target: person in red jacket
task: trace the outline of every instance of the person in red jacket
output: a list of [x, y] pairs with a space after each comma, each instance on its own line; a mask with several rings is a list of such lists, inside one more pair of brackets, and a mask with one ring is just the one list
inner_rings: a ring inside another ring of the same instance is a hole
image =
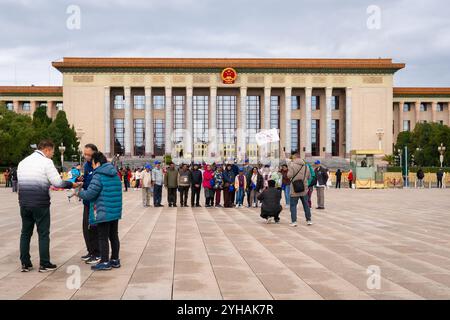
[[203, 180], [202, 184], [205, 192], [205, 199], [206, 199], [205, 203], [205, 207], [210, 208], [208, 207], [213, 207], [214, 203], [213, 204], [214, 195], [213, 182], [214, 184], [213, 176], [214, 178], [214, 173], [212, 170], [210, 165], [206, 165], [205, 170], [203, 174]]
[[348, 174], [349, 189], [350, 188], [351, 190], [352, 186], [353, 178], [353, 173], [351, 169], [350, 170]]

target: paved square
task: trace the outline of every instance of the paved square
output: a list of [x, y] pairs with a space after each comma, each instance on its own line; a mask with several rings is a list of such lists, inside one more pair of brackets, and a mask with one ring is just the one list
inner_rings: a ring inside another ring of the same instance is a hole
[[[120, 225], [122, 269], [94, 273], [79, 259], [85, 252], [81, 229], [82, 207], [78, 201], [67, 202], [64, 192], [52, 192], [51, 257], [60, 268], [52, 273], [40, 274], [36, 269], [26, 274], [20, 272], [18, 245], [20, 232], [20, 219], [16, 193], [1, 188], [0, 196], [0, 299], [294, 299], [450, 299], [450, 190], [326, 190], [326, 211], [313, 210], [313, 226], [306, 226], [303, 218], [297, 228], [288, 227], [289, 211], [283, 210], [281, 224], [263, 224], [257, 209], [155, 208], [141, 208], [141, 192], [133, 191], [124, 194], [124, 213]], [[79, 266], [82, 286], [78, 289], [66, 286], [70, 269]], [[381, 271], [381, 287], [377, 289], [370, 286], [374, 277], [366, 272], [369, 266]], [[36, 232], [32, 240], [32, 263], [38, 267]]]

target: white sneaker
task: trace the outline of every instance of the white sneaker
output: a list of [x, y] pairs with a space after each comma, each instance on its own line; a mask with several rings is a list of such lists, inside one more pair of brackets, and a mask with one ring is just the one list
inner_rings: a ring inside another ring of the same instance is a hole
[[256, 208], [256, 203], [254, 203], [253, 206], [253, 208]]
[[289, 226], [293, 227], [297, 227], [297, 223], [295, 221], [294, 223], [290, 223]]
[[235, 208], [239, 208], [239, 206], [240, 205], [236, 204]]
[[313, 225], [312, 221], [307, 221], [307, 225]]
[[266, 220], [266, 224], [270, 224], [272, 221], [272, 217], [270, 217]]

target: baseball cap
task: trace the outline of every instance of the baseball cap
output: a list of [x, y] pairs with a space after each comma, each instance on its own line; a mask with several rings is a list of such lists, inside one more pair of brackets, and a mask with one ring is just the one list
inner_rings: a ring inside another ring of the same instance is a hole
[[313, 163], [317, 165], [321, 164], [320, 160], [317, 160]]

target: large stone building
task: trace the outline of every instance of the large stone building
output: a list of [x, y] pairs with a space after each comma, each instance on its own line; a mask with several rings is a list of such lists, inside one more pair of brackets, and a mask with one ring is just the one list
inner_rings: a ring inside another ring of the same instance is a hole
[[[395, 63], [390, 59], [250, 59], [178, 58], [65, 58], [52, 64], [63, 74], [63, 87], [0, 87], [0, 100], [7, 101], [7, 107], [18, 112], [32, 112], [38, 105], [46, 104], [49, 116], [53, 116], [58, 109], [65, 109], [70, 123], [74, 124], [82, 143], [94, 142], [108, 155], [122, 154], [126, 156], [159, 156], [166, 154], [198, 159], [213, 158], [249, 158], [253, 161], [276, 157], [282, 148], [288, 153], [300, 152], [303, 157], [348, 158], [352, 149], [380, 149], [387, 154], [391, 153], [398, 132], [413, 129], [417, 121], [432, 121], [450, 124], [450, 88], [393, 88], [394, 73], [406, 66], [401, 63]], [[280, 141], [263, 147], [258, 147], [254, 134], [265, 129], [278, 129]]]

